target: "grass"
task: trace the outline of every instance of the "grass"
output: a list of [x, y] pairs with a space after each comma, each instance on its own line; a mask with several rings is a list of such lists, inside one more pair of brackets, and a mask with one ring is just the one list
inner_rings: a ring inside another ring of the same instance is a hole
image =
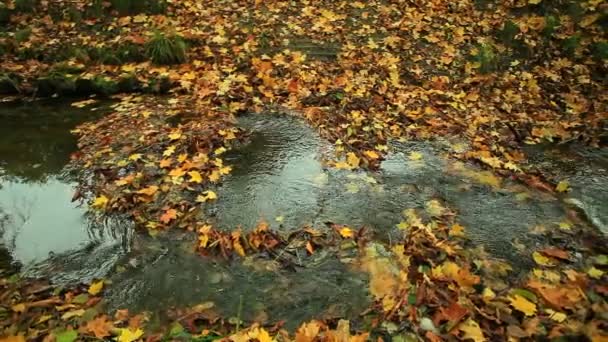
[[146, 55], [154, 64], [164, 64], [168, 65], [173, 64], [178, 64], [186, 62], [186, 51], [187, 47], [185, 42], [181, 36], [174, 34], [167, 34], [160, 31], [155, 31], [152, 38], [146, 43]]

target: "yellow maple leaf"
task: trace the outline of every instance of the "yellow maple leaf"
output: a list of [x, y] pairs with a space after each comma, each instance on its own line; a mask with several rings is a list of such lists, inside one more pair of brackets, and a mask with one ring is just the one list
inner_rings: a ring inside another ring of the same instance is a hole
[[100, 195], [93, 201], [92, 206], [92, 207], [97, 208], [105, 208], [109, 201], [109, 199], [104, 195]]
[[569, 182], [565, 180], [563, 180], [559, 182], [556, 187], [556, 191], [561, 192], [566, 192], [570, 190]]
[[172, 133], [167, 137], [169, 137], [171, 141], [178, 140], [182, 137], [182, 133], [180, 131], [176, 131]]
[[542, 266], [554, 266], [556, 265], [555, 260], [551, 258], [544, 255], [540, 253], [535, 251], [532, 255], [533, 258], [536, 263]]
[[363, 152], [369, 159], [375, 160], [379, 158], [380, 157], [378, 153], [372, 150], [367, 150]]
[[409, 155], [409, 159], [414, 161], [421, 160], [423, 156], [420, 152], [411, 152]]
[[94, 282], [91, 284], [88, 290], [88, 293], [94, 296], [98, 294], [102, 291], [104, 285], [104, 281], [103, 280], [99, 280], [101, 281]]
[[173, 145], [171, 146], [170, 146], [163, 152], [163, 156], [168, 157], [174, 154], [177, 146]]
[[360, 165], [360, 160], [353, 152], [349, 152], [348, 154], [347, 152], [347, 162], [351, 169], [355, 169], [359, 167]]
[[219, 180], [221, 175], [219, 170], [213, 170], [209, 176], [209, 180], [214, 183], [217, 183]]
[[348, 227], [344, 227], [339, 230], [339, 234], [344, 238], [353, 238], [354, 236], [354, 231]]
[[600, 279], [604, 274], [604, 272], [602, 270], [598, 269], [595, 267], [591, 267], [587, 272], [587, 274], [591, 277], [595, 279]]
[[464, 237], [465, 236], [464, 232], [464, 228], [462, 225], [458, 224], [453, 224], [449, 232], [449, 235], [452, 236]]
[[136, 192], [139, 194], [147, 195], [148, 196], [152, 196], [158, 191], [159, 187], [154, 185], [147, 187]]
[[187, 173], [190, 177], [190, 182], [199, 183], [199, 184], [202, 183], [203, 180], [201, 174], [197, 171], [191, 171]]
[[132, 161], [137, 161], [141, 159], [142, 158], [142, 154], [133, 154], [129, 156], [128, 159]]
[[536, 304], [535, 304], [531, 302], [527, 299], [522, 296], [515, 294], [515, 295], [508, 297], [510, 301], [511, 306], [517, 310], [523, 313], [527, 316], [533, 316], [536, 312]]
[[465, 321], [461, 323], [458, 327], [459, 330], [464, 333], [463, 338], [466, 339], [471, 339], [476, 342], [481, 342], [486, 341], [484, 334], [479, 325], [476, 321], [470, 318]]
[[142, 337], [144, 333], [142, 329], [137, 329], [134, 331], [128, 328], [122, 328], [124, 329], [120, 329], [120, 334], [118, 337], [118, 342], [132, 342], [137, 340]]
[[215, 192], [208, 190], [210, 191], [206, 191], [202, 194], [198, 196], [197, 197], [196, 201], [199, 202], [206, 202], [208, 201], [217, 199], [217, 195]]

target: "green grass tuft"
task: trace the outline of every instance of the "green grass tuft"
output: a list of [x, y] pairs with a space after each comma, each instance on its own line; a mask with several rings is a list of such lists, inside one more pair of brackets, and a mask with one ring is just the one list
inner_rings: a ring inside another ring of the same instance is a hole
[[186, 51], [187, 47], [183, 38], [175, 34], [166, 34], [157, 30], [151, 39], [146, 44], [146, 54], [149, 59], [156, 64], [177, 64], [186, 62]]

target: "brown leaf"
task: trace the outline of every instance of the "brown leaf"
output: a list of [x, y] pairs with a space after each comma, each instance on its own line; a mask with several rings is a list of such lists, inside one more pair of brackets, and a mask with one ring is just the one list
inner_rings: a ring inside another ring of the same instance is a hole
[[554, 247], [550, 247], [540, 250], [540, 252], [548, 256], [549, 256], [565, 260], [569, 260], [569, 254], [567, 251]]

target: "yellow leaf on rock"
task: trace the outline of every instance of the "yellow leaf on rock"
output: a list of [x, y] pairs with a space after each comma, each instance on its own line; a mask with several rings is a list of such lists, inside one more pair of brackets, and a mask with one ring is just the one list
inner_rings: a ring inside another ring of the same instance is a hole
[[198, 196], [197, 197], [196, 201], [199, 202], [206, 202], [208, 201], [217, 199], [217, 195], [215, 192], [208, 190], [210, 191], [206, 191], [202, 194]]
[[99, 280], [101, 281], [94, 282], [91, 284], [88, 290], [88, 293], [94, 296], [98, 294], [102, 291], [104, 284], [103, 280]]
[[527, 299], [522, 296], [516, 294], [508, 298], [509, 299], [512, 307], [519, 311], [523, 313], [527, 316], [533, 316], [536, 312], [536, 305]]

